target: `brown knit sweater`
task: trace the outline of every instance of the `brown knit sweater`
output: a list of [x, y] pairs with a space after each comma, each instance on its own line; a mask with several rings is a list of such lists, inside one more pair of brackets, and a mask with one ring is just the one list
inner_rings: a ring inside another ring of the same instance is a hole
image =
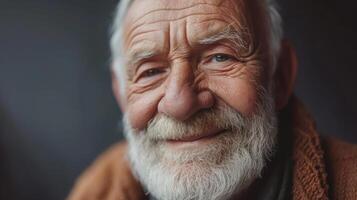
[[[292, 195], [294, 200], [323, 200], [327, 199], [340, 200], [357, 200], [357, 146], [334, 139], [330, 138], [321, 138], [317, 133], [314, 121], [302, 104], [294, 97], [292, 101], [293, 147], [293, 178]], [[78, 180], [68, 199], [69, 200], [134, 200], [145, 199], [145, 195], [140, 185], [133, 177], [125, 159], [126, 149], [126, 144], [122, 143], [114, 146], [100, 157]]]

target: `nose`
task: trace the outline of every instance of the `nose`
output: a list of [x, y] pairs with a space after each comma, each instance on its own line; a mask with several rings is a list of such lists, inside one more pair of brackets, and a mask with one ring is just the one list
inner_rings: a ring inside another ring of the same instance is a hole
[[212, 93], [208, 90], [198, 90], [194, 82], [194, 76], [193, 71], [191, 67], [188, 63], [183, 62], [172, 65], [170, 74], [166, 83], [165, 93], [158, 105], [158, 112], [163, 113], [169, 116], [178, 120], [183, 121], [189, 118], [198, 111], [202, 109], [206, 109], [212, 107], [214, 103], [214, 98]]

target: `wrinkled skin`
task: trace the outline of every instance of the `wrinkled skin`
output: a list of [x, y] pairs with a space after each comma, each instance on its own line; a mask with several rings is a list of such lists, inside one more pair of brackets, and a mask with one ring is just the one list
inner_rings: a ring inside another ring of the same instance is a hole
[[[126, 67], [128, 81], [127, 86], [126, 101], [124, 106], [133, 128], [140, 130], [146, 127], [147, 123], [158, 113], [162, 113], [178, 120], [186, 120], [199, 111], [224, 102], [246, 116], [253, 114], [256, 108], [256, 103], [258, 99], [258, 85], [267, 86], [265, 73], [269, 70], [268, 48], [265, 33], [264, 24], [253, 22], [246, 12], [253, 8], [256, 13], [262, 13], [261, 6], [256, 3], [241, 2], [237, 3], [228, 0], [192, 1], [187, 0], [177, 1], [150, 0], [148, 1], [135, 1], [130, 9], [126, 18], [124, 32]], [[218, 34], [228, 28], [240, 34], [244, 45], [237, 45], [235, 41], [222, 39], [209, 44], [202, 44], [202, 40]]]

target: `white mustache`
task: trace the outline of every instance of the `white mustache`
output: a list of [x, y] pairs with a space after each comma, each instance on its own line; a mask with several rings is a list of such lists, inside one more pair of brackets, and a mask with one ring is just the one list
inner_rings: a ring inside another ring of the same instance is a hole
[[233, 109], [226, 105], [224, 105], [199, 112], [189, 119], [185, 121], [179, 121], [172, 118], [168, 116], [162, 114], [158, 115], [149, 122], [146, 130], [141, 133], [146, 135], [151, 141], [169, 140], [178, 140], [184, 138], [184, 137], [199, 136], [203, 133], [208, 132], [213, 129], [219, 129], [226, 130], [234, 132], [240, 132], [246, 124], [245, 118], [239, 113]]

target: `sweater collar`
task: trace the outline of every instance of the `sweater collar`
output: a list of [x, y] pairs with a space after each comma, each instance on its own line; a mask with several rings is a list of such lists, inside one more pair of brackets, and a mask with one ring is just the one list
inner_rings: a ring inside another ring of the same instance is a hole
[[305, 107], [296, 97], [292, 97], [291, 104], [293, 135], [293, 153], [292, 157], [293, 161], [293, 199], [328, 199], [328, 189], [327, 176], [324, 158], [324, 152], [323, 152], [320, 138], [317, 132], [315, 122]]

